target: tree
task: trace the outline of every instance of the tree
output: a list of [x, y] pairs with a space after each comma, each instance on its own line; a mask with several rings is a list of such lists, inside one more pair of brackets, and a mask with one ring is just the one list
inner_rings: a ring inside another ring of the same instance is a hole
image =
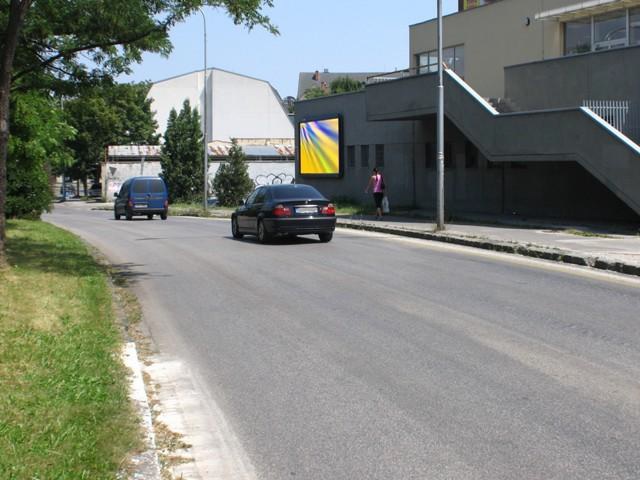
[[273, 0], [111, 0], [107, 2], [98, 0], [0, 0], [0, 265], [4, 264], [6, 184], [6, 168], [9, 134], [10, 92], [37, 90], [68, 94], [79, 84], [86, 84], [128, 72], [132, 62], [140, 62], [145, 51], [168, 55], [172, 49], [168, 34], [171, 27], [183, 20], [203, 5], [225, 10], [236, 24], [248, 27], [262, 26], [275, 34], [279, 33], [261, 9], [273, 6]]
[[109, 82], [101, 85], [84, 89], [75, 97], [65, 102], [64, 107], [68, 121], [77, 131], [77, 135], [69, 144], [74, 153], [74, 161], [66, 172], [71, 178], [82, 180], [86, 191], [87, 177], [97, 178], [100, 163], [104, 156], [104, 150], [107, 145], [122, 144], [134, 144], [157, 145], [160, 137], [156, 133], [157, 123], [151, 110], [151, 100], [146, 98], [150, 85], [146, 83], [136, 84], [113, 84]]
[[354, 80], [347, 76], [343, 77], [339, 77], [331, 82], [330, 87], [331, 94], [338, 94], [352, 92], [362, 90], [364, 86], [364, 82]]
[[343, 77], [339, 77], [331, 82], [328, 88], [324, 82], [319, 86], [315, 86], [308, 89], [304, 92], [304, 99], [310, 99], [317, 98], [329, 95], [340, 94], [362, 90], [364, 86], [364, 82], [354, 80], [347, 76]]
[[221, 164], [214, 179], [213, 186], [218, 198], [220, 204], [224, 206], [237, 206], [244, 197], [253, 189], [254, 185], [248, 173], [246, 161], [246, 156], [234, 138], [232, 146], [229, 152], [229, 161]]
[[167, 185], [170, 200], [191, 202], [196, 200], [201, 191], [204, 180], [203, 149], [203, 139], [200, 124], [200, 116], [197, 110], [191, 108], [189, 100], [185, 100], [179, 114], [172, 108], [168, 118], [166, 131], [164, 135], [165, 142], [162, 147], [161, 159], [162, 177]]
[[57, 103], [50, 97], [40, 93], [30, 92], [13, 95], [11, 113], [12, 133], [9, 141], [7, 171], [8, 185], [6, 211], [7, 217], [39, 217], [42, 211], [48, 210], [52, 199], [52, 195], [49, 180], [49, 171], [71, 162], [71, 154], [65, 143], [76, 134], [74, 129], [64, 121], [64, 115]]

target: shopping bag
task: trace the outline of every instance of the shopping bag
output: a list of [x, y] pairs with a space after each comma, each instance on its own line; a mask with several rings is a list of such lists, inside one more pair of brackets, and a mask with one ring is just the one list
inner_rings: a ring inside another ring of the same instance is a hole
[[387, 214], [390, 212], [389, 201], [387, 196], [385, 195], [383, 198], [382, 203], [382, 207], [383, 213]]

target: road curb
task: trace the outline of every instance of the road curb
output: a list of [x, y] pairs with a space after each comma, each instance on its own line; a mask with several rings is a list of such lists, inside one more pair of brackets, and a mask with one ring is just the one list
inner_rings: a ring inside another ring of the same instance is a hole
[[364, 223], [345, 222], [338, 219], [337, 227], [376, 232], [434, 241], [524, 256], [609, 271], [635, 276], [640, 276], [640, 266], [617, 261], [611, 261], [603, 258], [584, 255], [574, 251], [567, 251], [546, 247], [507, 241], [501, 241], [487, 238], [469, 237], [433, 232], [422, 231]]

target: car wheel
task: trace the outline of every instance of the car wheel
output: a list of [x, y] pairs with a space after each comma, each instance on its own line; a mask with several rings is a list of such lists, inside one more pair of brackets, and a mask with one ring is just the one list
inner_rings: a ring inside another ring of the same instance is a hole
[[331, 232], [327, 232], [329, 233], [320, 233], [319, 236], [320, 241], [324, 243], [330, 242], [334, 234]]
[[118, 214], [116, 209], [114, 207], [114, 216], [115, 220], [120, 220], [121, 216], [122, 215]]
[[266, 230], [264, 226], [264, 222], [261, 220], [258, 221], [257, 235], [258, 241], [261, 243], [266, 243], [270, 241], [271, 237], [271, 236]]
[[167, 218], [168, 214], [166, 210], [160, 214], [160, 218], [163, 220], [167, 220]]
[[242, 239], [244, 235], [240, 233], [236, 217], [233, 217], [231, 221], [232, 236], [236, 239]]
[[148, 214], [147, 217], [148, 220], [152, 220], [154, 215], [152, 214]]
[[132, 212], [126, 209], [125, 210], [125, 216], [126, 220], [131, 221], [133, 217]]

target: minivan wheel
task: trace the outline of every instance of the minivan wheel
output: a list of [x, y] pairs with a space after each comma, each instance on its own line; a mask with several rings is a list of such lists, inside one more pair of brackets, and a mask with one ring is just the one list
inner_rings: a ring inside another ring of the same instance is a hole
[[236, 217], [233, 217], [231, 221], [232, 236], [236, 239], [242, 239], [244, 235], [240, 233]]
[[126, 220], [131, 221], [133, 217], [132, 213], [128, 210], [125, 209], [125, 216]]
[[264, 222], [261, 220], [258, 221], [257, 237], [259, 242], [262, 243], [266, 243], [270, 241], [271, 237], [269, 233], [266, 230], [264, 226]]
[[118, 214], [116, 209], [114, 209], [114, 216], [115, 220], [120, 220], [121, 216], [122, 215]]
[[334, 234], [331, 232], [327, 232], [329, 233], [320, 233], [319, 236], [320, 241], [324, 243], [330, 242]]
[[152, 214], [148, 214], [147, 217], [148, 220], [152, 220], [154, 215]]
[[167, 212], [166, 210], [160, 214], [160, 218], [163, 220], [167, 220]]

